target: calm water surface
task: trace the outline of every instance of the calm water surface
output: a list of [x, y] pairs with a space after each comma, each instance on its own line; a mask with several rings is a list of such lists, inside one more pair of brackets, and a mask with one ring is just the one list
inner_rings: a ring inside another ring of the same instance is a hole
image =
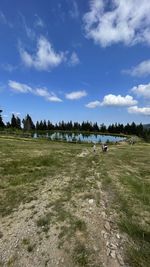
[[43, 134], [34, 133], [33, 137], [36, 138], [43, 137], [47, 138], [51, 140], [62, 140], [70, 142], [86, 142], [93, 143], [114, 142], [118, 142], [123, 141], [127, 138], [126, 137], [114, 136], [109, 135], [91, 134], [72, 133], [52, 132], [54, 133], [47, 132], [49, 133]]

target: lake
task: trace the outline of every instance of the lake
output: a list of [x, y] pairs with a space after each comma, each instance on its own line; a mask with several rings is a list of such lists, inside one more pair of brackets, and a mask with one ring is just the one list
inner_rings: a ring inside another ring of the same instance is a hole
[[48, 132], [44, 134], [39, 133], [35, 133], [33, 134], [33, 138], [47, 138], [51, 140], [57, 140], [71, 142], [80, 142], [97, 143], [114, 142], [118, 142], [126, 140], [126, 137], [110, 135], [94, 134], [73, 133], [72, 133], [54, 132]]

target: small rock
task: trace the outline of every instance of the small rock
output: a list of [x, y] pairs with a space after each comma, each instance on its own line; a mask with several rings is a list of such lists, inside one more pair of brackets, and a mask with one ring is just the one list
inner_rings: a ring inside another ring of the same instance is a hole
[[113, 259], [115, 259], [116, 258], [116, 254], [115, 250], [112, 250], [110, 254]]
[[95, 245], [93, 248], [96, 253], [98, 250], [98, 249]]
[[108, 248], [110, 244], [107, 240], [106, 245]]
[[93, 199], [89, 199], [89, 204], [93, 204], [94, 200]]
[[120, 235], [117, 233], [116, 237], [119, 239], [120, 239]]
[[107, 256], [109, 256], [111, 252], [111, 251], [108, 247], [107, 252]]
[[107, 239], [107, 233], [106, 233], [103, 235], [104, 239]]
[[110, 245], [111, 249], [117, 249], [117, 245], [116, 245], [112, 243]]
[[124, 265], [123, 259], [122, 258], [120, 254], [117, 254], [117, 258], [120, 265]]
[[103, 235], [104, 237], [105, 232], [106, 233], [103, 229], [101, 232], [102, 237]]
[[107, 231], [110, 231], [111, 229], [110, 225], [108, 221], [106, 221], [105, 226], [104, 226]]

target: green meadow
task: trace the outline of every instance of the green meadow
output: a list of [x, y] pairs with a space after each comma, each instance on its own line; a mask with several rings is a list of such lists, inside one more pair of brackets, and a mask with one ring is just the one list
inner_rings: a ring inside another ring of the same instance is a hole
[[[89, 198], [94, 201], [96, 211], [101, 210], [101, 201], [105, 201], [105, 195], [107, 199], [107, 204], [105, 211], [107, 215], [114, 214], [114, 219], [113, 223], [117, 228], [121, 235], [125, 236], [125, 240], [122, 253], [124, 262], [133, 267], [141, 266], [146, 267], [150, 266], [150, 156], [150, 145], [139, 141], [133, 145], [122, 143], [115, 145], [109, 145], [109, 149], [107, 153], [102, 153], [100, 145], [97, 145], [95, 154], [90, 144], [77, 144], [62, 142], [54, 142], [46, 140], [33, 140], [29, 138], [15, 138], [7, 136], [0, 136], [0, 221], [4, 224], [13, 218], [14, 221], [16, 214], [20, 212], [20, 205], [25, 206], [31, 204], [33, 210], [32, 219], [37, 229], [37, 234], [42, 232], [48, 240], [54, 226], [58, 237], [58, 249], [66, 252], [68, 248], [68, 243], [71, 243], [71, 248], [67, 253], [70, 254], [71, 261], [70, 266], [101, 266], [97, 251], [93, 250], [92, 243], [89, 242], [90, 246], [86, 246], [93, 230], [89, 230], [88, 221], [89, 212], [86, 213], [86, 217], [82, 215], [82, 211]], [[44, 213], [37, 216], [38, 212], [38, 207], [36, 207], [36, 201], [40, 202], [43, 187], [46, 195], [47, 203]], [[35, 248], [38, 244], [31, 244], [25, 237], [22, 242], [22, 246], [27, 246], [27, 253], [34, 255]], [[15, 264], [16, 258], [12, 260], [8, 259], [6, 266], [20, 266]], [[0, 233], [1, 239], [6, 238], [3, 229]], [[48, 264], [48, 259], [44, 266], [53, 266]], [[99, 219], [94, 216], [97, 224]], [[69, 266], [69, 262], [68, 264], [60, 266]], [[0, 265], [3, 266], [2, 259]]]

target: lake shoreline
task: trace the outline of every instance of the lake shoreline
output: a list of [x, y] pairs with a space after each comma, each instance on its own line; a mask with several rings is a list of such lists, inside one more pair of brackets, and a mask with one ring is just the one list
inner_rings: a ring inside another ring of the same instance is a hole
[[108, 133], [92, 132], [87, 132], [73, 131], [75, 132], [69, 131], [62, 131], [58, 130], [60, 131], [32, 131], [28, 132], [22, 131], [2, 131], [1, 130], [0, 135], [10, 136], [18, 138], [31, 138], [40, 140], [42, 139], [46, 139], [49, 141], [56, 141], [74, 143], [91, 143], [89, 144], [95, 143], [99, 144], [104, 143], [108, 143], [112, 144], [124, 141], [126, 141], [132, 136], [126, 136], [122, 134], [112, 134]]

